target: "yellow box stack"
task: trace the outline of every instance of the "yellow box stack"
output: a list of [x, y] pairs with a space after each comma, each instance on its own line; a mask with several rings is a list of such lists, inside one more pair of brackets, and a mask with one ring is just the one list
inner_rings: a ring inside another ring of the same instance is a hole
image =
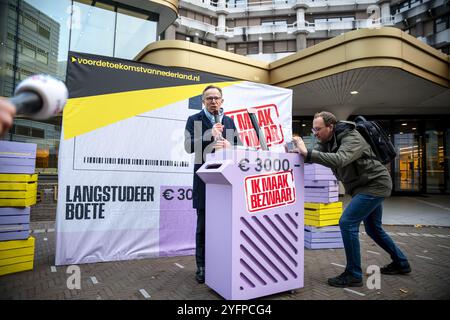
[[37, 184], [38, 176], [35, 172], [36, 152], [36, 144], [5, 141], [0, 141], [0, 276], [21, 271], [32, 270], [34, 262], [35, 243], [35, 239], [30, 236], [30, 206], [35, 204], [37, 200]]
[[326, 204], [318, 203], [304, 203], [304, 207], [305, 225], [313, 226], [318, 227], [338, 225], [339, 224], [339, 220], [342, 214], [342, 202], [334, 202]]
[[35, 204], [37, 195], [37, 174], [0, 174], [0, 207], [27, 207]]
[[27, 240], [22, 240], [0, 241], [0, 276], [3, 275], [33, 269], [35, 246], [35, 238], [30, 236]]

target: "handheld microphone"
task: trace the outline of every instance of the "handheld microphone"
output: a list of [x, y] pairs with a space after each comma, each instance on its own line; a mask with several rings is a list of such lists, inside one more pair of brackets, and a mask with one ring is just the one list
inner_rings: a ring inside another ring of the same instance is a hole
[[218, 111], [214, 112], [213, 116], [214, 115], [215, 124], [216, 123], [220, 123], [220, 117], [218, 112], [216, 112]]
[[68, 92], [67, 88], [63, 82], [47, 75], [40, 74], [32, 76], [20, 82], [16, 89], [12, 98], [8, 99], [16, 108], [16, 113], [26, 115], [31, 118], [37, 120], [44, 120], [56, 115], [62, 111], [68, 97]]
[[266, 139], [263, 132], [260, 127], [258, 122], [256, 114], [256, 110], [251, 108], [248, 108], [247, 111], [250, 118], [252, 124], [255, 130], [261, 146], [262, 151], [263, 150], [269, 150], [268, 145], [267, 147]]
[[[221, 123], [219, 114], [216, 110], [213, 114], [214, 115], [214, 119], [215, 123]], [[223, 138], [222, 134], [220, 134], [220, 136], [215, 140], [222, 140]]]

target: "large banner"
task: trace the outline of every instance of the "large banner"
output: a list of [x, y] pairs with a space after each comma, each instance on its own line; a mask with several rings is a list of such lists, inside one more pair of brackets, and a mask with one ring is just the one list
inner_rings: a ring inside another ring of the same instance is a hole
[[196, 213], [192, 206], [192, 189], [194, 157], [184, 151], [184, 130], [187, 117], [202, 110], [201, 94], [206, 85], [213, 84], [222, 88], [224, 97], [223, 107], [226, 113], [234, 119], [242, 140], [247, 146], [258, 147], [259, 143], [245, 109], [251, 107], [257, 110], [259, 124], [264, 130], [270, 150], [284, 150], [284, 144], [291, 136], [292, 90], [285, 89], [179, 68], [166, 67], [107, 57], [69, 52], [67, 79], [70, 99], [64, 110], [59, 157], [59, 186], [56, 225], [56, 265], [61, 265], [193, 254], [195, 246]]

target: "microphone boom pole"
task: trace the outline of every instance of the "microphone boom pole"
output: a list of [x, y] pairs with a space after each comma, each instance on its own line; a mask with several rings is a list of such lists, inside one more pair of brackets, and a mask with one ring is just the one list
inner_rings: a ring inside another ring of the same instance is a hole
[[259, 125], [256, 114], [254, 113], [257, 112], [253, 109], [249, 108], [247, 111], [250, 118], [252, 124], [255, 130], [260, 143], [261, 149], [266, 151], [270, 149], [268, 147], [267, 145], [265, 136], [262, 130]]

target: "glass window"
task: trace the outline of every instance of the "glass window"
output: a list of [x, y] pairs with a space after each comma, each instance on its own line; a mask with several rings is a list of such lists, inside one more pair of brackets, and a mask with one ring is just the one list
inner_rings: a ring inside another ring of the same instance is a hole
[[263, 43], [263, 53], [274, 53], [274, 46], [273, 42], [269, 42], [267, 41]]
[[236, 48], [236, 52], [235, 52], [236, 54], [245, 55], [247, 54], [247, 44], [245, 43], [240, 43], [242, 44], [237, 44]]
[[287, 24], [287, 20], [265, 20], [267, 21], [263, 21], [262, 20], [261, 25], [285, 25]]
[[275, 42], [274, 43], [274, 51], [278, 53], [283, 52], [287, 52], [287, 41], [277, 41]]
[[278, 21], [274, 21], [274, 25], [286, 25], [287, 23], [287, 21], [285, 20], [276, 20]]
[[[16, 20], [17, 19], [17, 15], [15, 7], [11, 7], [10, 5], [8, 12], [8, 19], [12, 19]], [[4, 9], [2, 7], [2, 13]]]
[[28, 27], [30, 29], [35, 32], [37, 31], [37, 24], [36, 22], [31, 20], [30, 18], [25, 16], [23, 20], [23, 22], [24, 26]]
[[425, 139], [426, 147], [426, 191], [429, 193], [439, 193], [445, 191], [445, 168], [444, 145], [444, 131], [439, 126], [439, 120], [434, 121], [426, 121]]
[[30, 44], [26, 42], [24, 42], [24, 45], [22, 47], [22, 53], [27, 56], [33, 59], [35, 58], [36, 54], [35, 47]]
[[37, 61], [39, 61], [43, 63], [48, 64], [48, 53], [42, 52], [37, 52], [36, 57]]
[[252, 43], [248, 43], [248, 54], [258, 54], [259, 52], [259, 46], [258, 42], [250, 42]]
[[297, 51], [296, 42], [295, 40], [288, 40], [288, 47], [287, 51], [289, 52], [293, 52]]
[[[0, 70], [5, 67], [6, 71], [0, 82], [0, 95], [11, 96], [19, 81], [23, 80], [37, 73], [44, 73], [65, 80], [65, 62], [67, 58], [69, 39], [69, 29], [70, 13], [69, 9], [72, 1], [68, 0], [49, 1], [35, 0], [27, 0], [15, 1], [9, 0], [9, 10], [6, 23], [7, 36], [5, 53], [0, 60]], [[38, 155], [44, 150], [53, 156], [56, 161], [52, 162], [51, 166], [47, 166], [45, 170], [51, 173], [56, 173], [57, 167], [57, 146], [59, 142], [59, 135], [46, 140], [48, 130], [60, 132], [61, 117], [57, 117], [47, 122], [54, 122], [54, 124], [20, 118], [15, 119], [14, 126], [11, 130], [9, 135], [3, 138], [15, 141], [36, 143]], [[36, 162], [38, 172], [42, 170], [41, 161]], [[58, 68], [61, 62], [63, 72], [58, 75]], [[0, 9], [2, 13], [6, 1], [2, 1]]]
[[439, 32], [443, 31], [448, 28], [447, 27], [448, 25], [445, 16], [444, 18], [440, 18], [435, 20], [435, 23], [436, 33]]
[[14, 128], [13, 132], [17, 135], [30, 136], [31, 128], [27, 126], [17, 125], [15, 125]]
[[44, 27], [40, 25], [38, 27], [38, 31], [40, 35], [47, 39], [51, 38], [50, 37], [50, 30], [45, 27]]
[[33, 137], [40, 138], [45, 138], [45, 131], [43, 129], [33, 128], [32, 128], [31, 132], [31, 136]]
[[109, 56], [113, 56], [114, 44], [114, 37], [115, 13], [114, 11], [105, 10], [101, 8], [74, 2], [73, 8], [74, 12], [74, 18], [72, 18], [72, 31], [70, 43], [70, 50], [75, 51]]
[[[395, 191], [420, 191], [422, 184], [422, 156], [423, 150], [420, 137], [418, 133], [418, 122], [410, 120], [399, 120], [394, 122], [394, 144], [397, 154], [394, 164], [395, 177], [394, 178], [395, 183], [394, 188]], [[383, 128], [387, 130], [388, 126]]]
[[21, 2], [21, 7], [24, 17], [31, 17], [36, 20], [38, 26], [36, 30], [32, 35], [24, 30], [23, 26], [19, 25], [19, 37], [22, 44], [28, 43], [32, 44], [36, 52], [34, 58], [24, 58], [19, 60], [19, 65], [24, 67], [33, 74], [38, 73], [42, 73], [49, 74], [61, 80], [65, 81], [65, 75], [69, 45], [71, 1], [69, 0], [50, 1], [34, 0], [25, 0]]
[[[4, 70], [0, 83], [0, 96], [11, 96], [19, 81], [38, 73], [49, 74], [61, 80], [66, 81], [67, 56], [69, 50], [132, 59], [148, 44], [157, 40], [158, 13], [143, 13], [127, 9], [127, 5], [118, 5], [114, 1], [66, 0], [9, 0], [0, 2], [0, 9], [8, 21], [1, 21], [0, 27], [4, 34], [0, 33], [1, 56], [0, 63], [0, 70]], [[57, 173], [57, 158], [61, 128], [61, 116], [45, 121], [36, 121], [23, 118], [16, 118], [14, 127], [5, 139], [36, 143], [38, 156], [36, 164], [38, 172]]]
[[130, 11], [118, 8], [117, 17], [116, 38], [115, 45], [115, 56], [121, 58], [130, 59], [134, 59], [141, 50], [150, 43], [156, 41], [157, 31], [156, 32], [157, 22], [153, 21], [148, 21], [149, 15], [134, 13]]
[[226, 6], [229, 7], [238, 7], [242, 8], [246, 6], [247, 6], [247, 0], [226, 0]]
[[443, 153], [444, 151], [444, 166], [446, 169], [446, 178], [445, 176], [446, 183], [445, 181], [446, 187], [446, 193], [450, 193], [450, 129], [446, 129], [445, 132], [445, 147]]

